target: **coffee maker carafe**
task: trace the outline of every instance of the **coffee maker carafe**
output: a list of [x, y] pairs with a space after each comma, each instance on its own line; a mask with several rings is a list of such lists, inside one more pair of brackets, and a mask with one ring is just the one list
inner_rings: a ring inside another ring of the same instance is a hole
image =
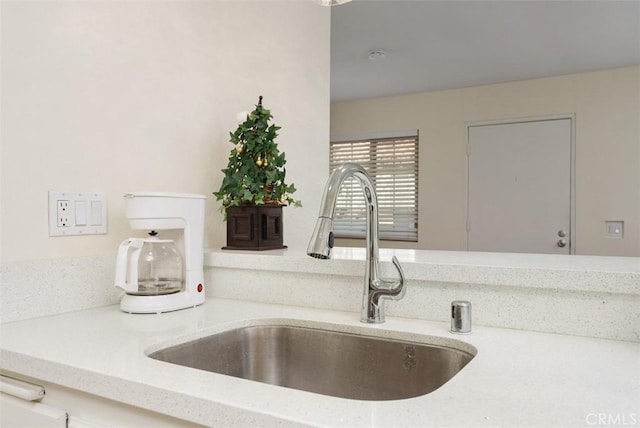
[[201, 195], [162, 193], [134, 193], [125, 195], [125, 213], [132, 228], [150, 231], [147, 238], [128, 238], [121, 243], [117, 253], [115, 284], [126, 292], [122, 299], [120, 306], [123, 311], [130, 313], [159, 313], [194, 307], [204, 302], [203, 269], [203, 242], [205, 197]]
[[177, 249], [174, 241], [169, 239], [159, 239], [157, 231], [151, 231], [148, 238], [130, 238], [122, 242], [119, 248], [116, 265], [116, 284], [122, 284], [122, 288], [129, 294], [143, 296], [171, 294], [183, 290], [183, 257]]

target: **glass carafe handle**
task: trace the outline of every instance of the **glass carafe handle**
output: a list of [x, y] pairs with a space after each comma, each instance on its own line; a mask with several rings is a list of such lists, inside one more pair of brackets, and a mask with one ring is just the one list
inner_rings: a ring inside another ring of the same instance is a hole
[[115, 286], [119, 287], [128, 292], [138, 292], [138, 259], [140, 251], [144, 243], [144, 239], [134, 238], [123, 240], [119, 247], [116, 263]]

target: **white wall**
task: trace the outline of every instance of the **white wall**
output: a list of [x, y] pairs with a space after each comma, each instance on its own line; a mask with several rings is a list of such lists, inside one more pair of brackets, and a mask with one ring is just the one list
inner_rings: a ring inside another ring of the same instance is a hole
[[[1, 2], [2, 47], [1, 262], [114, 254], [120, 241], [132, 233], [123, 216], [123, 193], [146, 190], [198, 193], [208, 195], [206, 246], [224, 246], [225, 228], [212, 192], [218, 190], [230, 149], [227, 134], [235, 129], [237, 112], [252, 109], [260, 94], [281, 129], [277, 142], [287, 156], [288, 177], [299, 189], [295, 196], [304, 203], [301, 209], [285, 208], [285, 244], [293, 248], [304, 248], [314, 226], [324, 182], [317, 177], [327, 176], [328, 162], [330, 11], [310, 1], [162, 2], [49, 2]], [[107, 191], [109, 231], [108, 235], [52, 238], [48, 237], [47, 191]]]
[[[522, 118], [566, 114], [576, 114], [576, 232], [574, 244], [578, 254], [640, 256], [640, 66], [548, 78], [443, 91], [334, 103], [331, 107], [331, 136], [342, 136], [411, 129], [420, 129], [419, 242], [413, 247], [426, 249], [464, 250], [466, 246], [466, 123], [471, 122]], [[623, 239], [606, 238], [605, 233], [605, 220], [624, 220], [625, 234]], [[385, 246], [401, 247], [401, 243], [392, 242]]]

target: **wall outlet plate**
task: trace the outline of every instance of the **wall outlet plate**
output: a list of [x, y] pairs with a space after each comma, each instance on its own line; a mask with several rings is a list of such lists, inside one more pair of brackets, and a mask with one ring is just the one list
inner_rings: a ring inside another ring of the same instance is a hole
[[49, 236], [67, 236], [82, 235], [107, 234], [107, 204], [105, 192], [69, 192], [49, 191]]
[[623, 231], [624, 227], [624, 221], [606, 221], [605, 224], [606, 228], [605, 232], [607, 237], [622, 238], [624, 233]]

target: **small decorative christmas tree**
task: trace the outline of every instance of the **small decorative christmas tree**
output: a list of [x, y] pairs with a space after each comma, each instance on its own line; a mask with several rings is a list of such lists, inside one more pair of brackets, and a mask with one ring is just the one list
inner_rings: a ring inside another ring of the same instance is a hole
[[245, 121], [239, 125], [235, 132], [230, 133], [230, 141], [234, 146], [230, 153], [228, 164], [226, 168], [222, 170], [224, 177], [219, 191], [213, 193], [218, 201], [222, 201], [221, 211], [225, 211], [228, 207], [244, 205], [260, 205], [264, 204], [301, 206], [300, 201], [295, 200], [290, 195], [296, 191], [294, 184], [286, 185], [285, 152], [280, 153], [274, 140], [280, 127], [268, 123], [272, 118], [270, 111], [262, 106], [262, 97], [261, 95], [255, 110], [248, 114]]

